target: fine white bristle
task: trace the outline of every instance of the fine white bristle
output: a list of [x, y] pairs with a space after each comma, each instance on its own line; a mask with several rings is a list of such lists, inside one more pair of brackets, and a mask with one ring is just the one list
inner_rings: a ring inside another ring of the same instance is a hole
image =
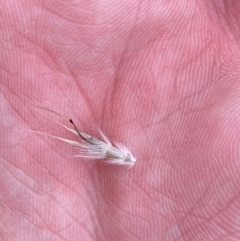
[[132, 154], [126, 147], [121, 144], [117, 143], [113, 146], [112, 144], [108, 138], [101, 132], [101, 137], [103, 140], [93, 137], [89, 137], [88, 141], [84, 140], [82, 140], [78, 143], [81, 145], [75, 147], [74, 150], [75, 148], [74, 156], [76, 157], [80, 157], [90, 159], [104, 159], [104, 162], [108, 164], [125, 165], [130, 167], [134, 165], [136, 161], [136, 159]]
[[[70, 128], [58, 122], [53, 120], [56, 123], [62, 126], [69, 131], [77, 135], [81, 138], [77, 141], [75, 141], [68, 139], [62, 138], [55, 136], [35, 131], [31, 131], [39, 134], [43, 134], [62, 141], [74, 146], [74, 157], [86, 158], [92, 160], [103, 159], [104, 162], [108, 164], [124, 165], [125, 166], [131, 167], [136, 163], [136, 159], [130, 151], [130, 150], [123, 145], [116, 142], [114, 146], [111, 141], [106, 137], [101, 130], [98, 130], [100, 139], [89, 135], [85, 133], [81, 132], [72, 120], [68, 118], [69, 122], [73, 125], [73, 129]], [[43, 107], [38, 106], [34, 106], [37, 111], [46, 116], [40, 109], [49, 111], [63, 117], [65, 117], [53, 111]], [[48, 115], [47, 117], [51, 119]]]

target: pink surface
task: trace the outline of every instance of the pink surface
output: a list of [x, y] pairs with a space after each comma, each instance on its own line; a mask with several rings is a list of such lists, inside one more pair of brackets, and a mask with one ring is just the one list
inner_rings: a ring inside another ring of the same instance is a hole
[[[60, 1], [29, 0], [11, 1], [0, 0], [0, 219], [0, 240], [29, 240], [140, 241], [202, 241], [218, 240], [235, 241], [240, 240], [240, 63], [239, 1], [184, 0], [140, 1], [133, 0], [113, 1], [80, 0]], [[72, 151], [68, 145], [47, 137], [23, 131], [23, 129], [42, 131], [65, 138], [77, 138], [29, 107], [31, 103], [44, 106], [71, 117], [85, 133], [96, 134], [96, 126], [100, 127], [111, 140], [120, 142], [129, 147], [138, 160], [132, 169], [110, 166], [71, 157]]]

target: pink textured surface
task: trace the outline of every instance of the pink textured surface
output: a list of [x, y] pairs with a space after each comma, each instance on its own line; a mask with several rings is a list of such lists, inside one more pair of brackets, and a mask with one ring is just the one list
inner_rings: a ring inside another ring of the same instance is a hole
[[[0, 0], [0, 219], [0, 240], [33, 240], [136, 241], [202, 241], [206, 240], [235, 241], [240, 240], [240, 77], [240, 21], [239, 17], [240, 5], [238, 0], [213, 1], [209, 0], [164, 0], [146, 1], [128, 0], [118, 1], [76, 0], [62, 1], [28, 0], [10, 1]], [[85, 132], [94, 134], [94, 125], [99, 126], [110, 138], [130, 146], [138, 161], [132, 169], [102, 165], [99, 163], [70, 158], [71, 150], [59, 141], [21, 130], [28, 129], [41, 131], [67, 138], [71, 134], [27, 107], [28, 103], [39, 104], [71, 117]]]

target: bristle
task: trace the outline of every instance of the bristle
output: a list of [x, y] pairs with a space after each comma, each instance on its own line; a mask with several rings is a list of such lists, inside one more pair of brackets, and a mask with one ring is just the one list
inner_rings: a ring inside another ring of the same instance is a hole
[[[75, 152], [73, 156], [93, 160], [104, 159], [104, 163], [109, 164], [123, 165], [124, 166], [131, 167], [136, 163], [136, 159], [129, 150], [123, 145], [119, 143], [112, 144], [111, 142], [102, 131], [98, 128], [98, 132], [101, 138], [101, 140], [88, 134], [81, 132], [75, 124], [72, 119], [60, 114], [56, 112], [43, 107], [38, 106], [34, 106], [36, 110], [40, 113], [71, 132], [79, 136], [79, 141], [75, 141], [47, 134], [42, 132], [27, 130], [28, 131], [39, 134], [44, 135], [60, 140], [73, 146]], [[43, 113], [39, 109], [48, 111], [53, 113], [66, 119], [73, 125], [73, 129], [70, 128], [52, 119]]]

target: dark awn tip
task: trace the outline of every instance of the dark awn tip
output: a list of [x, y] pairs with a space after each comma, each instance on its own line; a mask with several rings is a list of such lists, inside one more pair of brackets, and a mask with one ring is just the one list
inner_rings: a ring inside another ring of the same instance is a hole
[[69, 119], [69, 122], [74, 125], [73, 121], [71, 120], [73, 119]]

